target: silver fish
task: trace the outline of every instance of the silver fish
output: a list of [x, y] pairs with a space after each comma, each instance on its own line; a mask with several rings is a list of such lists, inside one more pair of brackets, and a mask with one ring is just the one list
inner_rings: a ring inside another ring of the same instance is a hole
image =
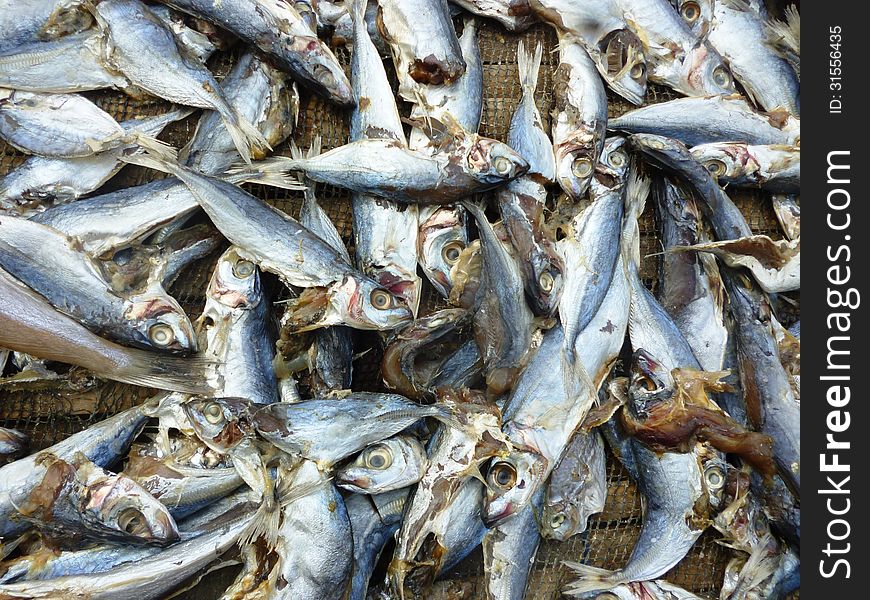
[[691, 150], [693, 156], [706, 167], [721, 184], [750, 187], [758, 187], [778, 193], [800, 193], [800, 148], [796, 146], [774, 145], [752, 145], [744, 143], [714, 143], [695, 146]]
[[[119, 158], [124, 154], [137, 153], [140, 149], [121, 148], [78, 158], [50, 158], [39, 156], [29, 157], [23, 164], [11, 171], [0, 180], [0, 205], [10, 203], [24, 208], [32, 204], [36, 205], [34, 210], [38, 211], [41, 204], [59, 204], [75, 200], [97, 189], [117, 173], [126, 163]], [[119, 125], [126, 131], [139, 131], [154, 138], [170, 123], [183, 119], [191, 113], [191, 109], [176, 109], [157, 116], [126, 120]]]
[[298, 331], [336, 324], [343, 324], [362, 329], [390, 329], [410, 319], [411, 312], [403, 302], [348, 265], [339, 252], [284, 213], [228, 182], [200, 174], [174, 164], [143, 157], [132, 157], [146, 166], [168, 171], [183, 181], [224, 236], [239, 248], [240, 257], [255, 263], [264, 270], [278, 274], [285, 284], [309, 289], [285, 313], [282, 325]]
[[609, 289], [620, 250], [619, 241], [627, 187], [639, 185], [633, 173], [629, 184], [630, 161], [625, 149], [625, 138], [611, 137], [606, 141], [604, 149], [595, 168], [596, 178], [592, 181], [590, 189], [591, 205], [574, 217], [571, 224], [572, 234], [559, 242], [558, 247], [564, 261], [565, 269], [562, 293], [559, 303], [560, 318], [565, 334], [565, 355], [572, 362], [577, 338], [595, 315]]
[[168, 545], [178, 539], [176, 524], [167, 509], [143, 488], [126, 475], [109, 473], [89, 460], [84, 454], [76, 453], [69, 462], [48, 453], [43, 453], [37, 456], [45, 476], [27, 493], [11, 493], [10, 497], [17, 511], [12, 520], [21, 520], [56, 538], [70, 536], [75, 540], [115, 541], [119, 543]]
[[551, 132], [556, 160], [556, 179], [563, 191], [574, 200], [579, 200], [587, 190], [604, 147], [607, 121], [607, 97], [603, 84], [592, 60], [582, 44], [575, 39], [562, 35], [559, 45], [559, 64], [554, 75], [554, 102]]
[[[238, 60], [231, 71], [220, 83], [220, 87], [230, 107], [243, 119], [249, 122], [260, 131], [269, 146], [273, 147], [285, 141], [292, 133], [298, 120], [299, 96], [297, 87], [286, 79], [285, 75], [250, 52], [246, 52]], [[184, 150], [186, 165], [206, 174], [216, 175], [221, 173], [238, 160], [239, 155], [232, 137], [227, 129], [222, 126], [220, 112], [208, 111], [201, 116], [191, 140]], [[266, 154], [258, 154], [252, 157], [260, 160]]]
[[400, 489], [418, 483], [423, 476], [427, 465], [426, 453], [422, 444], [413, 436], [399, 435], [369, 446], [349, 463], [335, 472], [335, 481], [339, 487], [353, 492], [365, 494], [380, 494]]
[[251, 510], [235, 517], [211, 532], [174, 545], [161, 553], [113, 568], [96, 576], [92, 574], [70, 575], [42, 581], [31, 581], [0, 585], [0, 596], [3, 600], [24, 599], [51, 599], [83, 596], [97, 600], [117, 600], [133, 597], [145, 600], [160, 598], [193, 575], [206, 567], [235, 545], [254, 517]]
[[541, 539], [537, 518], [543, 494], [539, 491], [537, 497], [514, 518], [498, 524], [487, 532], [482, 541], [484, 565], [486, 576], [486, 591], [488, 600], [524, 600], [529, 583], [529, 577]]
[[433, 136], [440, 151], [432, 156], [407, 149], [404, 144], [392, 139], [364, 139], [341, 146], [311, 158], [295, 159], [280, 157], [269, 159], [252, 166], [253, 178], [298, 171], [310, 179], [356, 192], [390, 199], [394, 201], [427, 205], [453, 203], [475, 193], [495, 188], [525, 173], [529, 167], [527, 161], [507, 145], [501, 142], [464, 131], [454, 123], [443, 124], [432, 119]]
[[353, 535], [353, 554], [354, 562], [353, 575], [349, 600], [365, 600], [369, 586], [369, 582], [383, 550], [400, 526], [403, 509], [408, 493], [408, 489], [400, 489], [390, 492], [369, 496], [351, 493], [345, 500]]
[[763, 0], [700, 0], [679, 0], [676, 5], [683, 19], [700, 35], [704, 36], [727, 62], [733, 74], [756, 104], [764, 110], [784, 109], [796, 116], [800, 114], [799, 80], [791, 65], [768, 45], [767, 13]]
[[257, 403], [266, 404], [279, 401], [279, 396], [273, 365], [275, 342], [270, 332], [271, 319], [270, 306], [261, 286], [259, 272], [253, 263], [243, 258], [235, 247], [230, 247], [219, 259], [207, 288], [205, 306], [196, 326], [206, 355], [214, 358], [218, 365], [215, 386], [224, 396], [245, 398]]
[[272, 57], [281, 69], [292, 74], [296, 81], [320, 95], [342, 106], [351, 106], [355, 101], [348, 80], [337, 59], [327, 45], [319, 40], [300, 14], [290, 3], [283, 0], [243, 0], [227, 3], [210, 0], [165, 0], [166, 4], [226, 29], [239, 38]]
[[352, 553], [348, 551], [353, 539], [349, 517], [343, 500], [329, 479], [322, 475], [315, 464], [309, 461], [304, 461], [294, 472], [292, 486], [310, 486], [303, 492], [297, 493], [282, 509], [283, 519], [278, 535], [278, 542], [275, 549], [278, 556], [278, 577], [285, 583], [277, 587], [270, 597], [275, 599], [324, 600], [340, 600], [346, 597], [351, 583], [353, 562]]
[[728, 340], [728, 331], [725, 324], [726, 299], [724, 289], [715, 262], [693, 253], [674, 251], [677, 247], [695, 244], [702, 239], [701, 216], [694, 199], [685, 189], [668, 178], [658, 178], [654, 184], [653, 196], [662, 245], [665, 252], [659, 269], [659, 300], [685, 338], [702, 368], [706, 371], [719, 371], [723, 369]]
[[609, 120], [607, 128], [634, 133], [647, 133], [675, 138], [690, 146], [718, 142], [740, 142], [757, 145], [770, 144], [799, 145], [800, 135], [800, 120], [782, 111], [767, 113], [756, 112], [745, 100], [738, 96], [713, 96], [705, 98], [683, 98], [650, 105], [627, 112], [620, 116]]
[[53, 38], [82, 31], [88, 28], [93, 20], [87, 9], [87, 3], [83, 0], [35, 0], [23, 4], [15, 0], [1, 0], [0, 5], [0, 29], [5, 33], [0, 44], [0, 49], [13, 48], [33, 41]]
[[[116, 415], [69, 437], [43, 451], [46, 455], [50, 455], [64, 461], [71, 460], [79, 453], [97, 465], [105, 467], [122, 457], [134, 437], [139, 433], [148, 419], [137, 406]], [[12, 496], [29, 495], [33, 489], [45, 476], [48, 467], [39, 460], [40, 454], [34, 454], [6, 465], [0, 469], [0, 535], [4, 539], [9, 539], [26, 528], [22, 522], [10, 520], [17, 512]]]
[[202, 63], [186, 58], [179, 50], [174, 34], [143, 4], [137, 0], [108, 0], [98, 5], [95, 13], [106, 38], [104, 59], [113, 69], [122, 73], [135, 85], [153, 95], [181, 104], [214, 110], [218, 112], [239, 153], [246, 162], [250, 162], [252, 154], [266, 151], [269, 147], [263, 135], [228, 102], [215, 78]]
[[417, 243], [417, 255], [420, 266], [435, 289], [444, 297], [448, 297], [452, 288], [451, 271], [458, 261], [461, 253], [467, 246], [469, 241], [465, 209], [460, 205], [439, 207], [420, 207], [420, 216]]
[[603, 440], [596, 431], [587, 432], [581, 429], [574, 434], [558, 464], [551, 474], [543, 504], [541, 533], [543, 537], [563, 541], [586, 530], [589, 517], [603, 510], [607, 492], [606, 461]]
[[283, 451], [315, 461], [323, 468], [330, 466], [372, 444], [388, 438], [426, 417], [451, 420], [445, 408], [437, 405], [425, 406], [418, 405], [399, 395], [361, 392], [355, 392], [338, 401], [331, 399], [312, 399], [293, 404], [277, 403], [263, 407], [252, 414], [252, 421], [259, 435]]
[[627, 26], [623, 11], [615, 0], [609, 0], [605, 2], [589, 1], [578, 2], [571, 0], [530, 0], [537, 17], [557, 28], [561, 35], [562, 43], [578, 42], [582, 44], [592, 59], [601, 76], [615, 92], [633, 104], [640, 105], [643, 101], [647, 85], [647, 59], [643, 41]]
[[510, 31], [524, 31], [536, 21], [532, 12], [529, 0], [450, 0], [452, 4], [460, 7], [478, 16], [493, 19], [497, 21]]
[[412, 574], [418, 554], [432, 539], [443, 547], [450, 547], [438, 538], [443, 535], [439, 521], [462, 487], [463, 482], [479, 474], [479, 467], [483, 462], [505, 450], [507, 446], [501, 431], [500, 410], [494, 405], [473, 397], [454, 407], [454, 412], [462, 426], [441, 425], [428, 444], [428, 466], [422, 478], [407, 503], [402, 525], [396, 536], [396, 546], [388, 571], [388, 580], [391, 588], [402, 595], [405, 587], [405, 579]]
[[0, 346], [46, 359], [77, 365], [91, 370], [98, 376], [137, 385], [193, 393], [212, 393], [204, 375], [209, 362], [197, 357], [174, 357], [120, 346], [95, 335], [77, 322], [56, 310], [43, 298], [0, 269], [0, 286], [5, 302], [0, 312]]
[[0, 266], [43, 296], [60, 311], [74, 318], [94, 332], [124, 343], [155, 350], [195, 351], [197, 347], [192, 326], [180, 305], [159, 286], [152, 286], [124, 296], [115, 293], [101, 272], [98, 264], [87, 254], [76, 249], [76, 240], [59, 233], [51, 228], [31, 221], [8, 217], [0, 225]]
[[[398, 0], [379, 4], [378, 25], [385, 40], [390, 46], [397, 72], [410, 75], [412, 80], [419, 83], [438, 84], [448, 83], [460, 77], [465, 72], [465, 64], [449, 12], [447, 0]], [[400, 94], [411, 92], [400, 89]]]
[[477, 296], [477, 308], [474, 314], [474, 335], [482, 356], [488, 395], [495, 398], [509, 390], [527, 361], [535, 327], [532, 313], [521, 291], [523, 287], [523, 278], [519, 262], [505, 243], [499, 239], [482, 209], [469, 202], [466, 207], [476, 219], [481, 238], [482, 270], [480, 287]]
[[76, 158], [85, 157], [108, 150], [138, 145], [162, 156], [171, 157], [174, 153], [168, 146], [138, 130], [125, 130], [118, 122], [88, 99], [76, 94], [49, 94], [0, 89], [0, 137], [17, 149], [25, 153], [54, 158]]
[[544, 484], [563, 453], [573, 433], [585, 417], [622, 347], [628, 322], [629, 288], [622, 269], [616, 269], [609, 290], [596, 315], [578, 337], [576, 344], [576, 361], [582, 364], [594, 389], [588, 389], [588, 384], [582, 380], [569, 390], [565, 382], [574, 374], [566, 374], [560, 349], [564, 346], [564, 334], [560, 325], [546, 332], [536, 353], [518, 380], [505, 405], [503, 430], [515, 449], [505, 457], [492, 461], [487, 474], [487, 497], [484, 511], [486, 523], [493, 524], [522, 510]]
[[547, 199], [546, 185], [555, 180], [555, 161], [553, 145], [543, 128], [541, 117], [534, 99], [543, 48], [538, 45], [533, 55], [526, 51], [524, 43], [520, 42], [518, 49], [518, 65], [523, 93], [520, 103], [512, 117], [508, 133], [508, 143], [530, 162], [530, 169], [525, 175], [510, 182], [497, 195], [499, 210], [513, 248], [519, 257], [526, 294], [535, 313], [548, 316], [556, 311], [562, 288], [564, 266], [555, 246], [555, 242], [543, 229], [543, 213]]

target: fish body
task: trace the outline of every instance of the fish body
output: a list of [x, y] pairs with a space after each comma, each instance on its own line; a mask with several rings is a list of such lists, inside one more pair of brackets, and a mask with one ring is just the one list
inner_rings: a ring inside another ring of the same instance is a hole
[[0, 45], [0, 50], [17, 47], [34, 41], [49, 39], [85, 30], [90, 26], [93, 20], [83, 0], [36, 0], [23, 4], [15, 0], [4, 0], [0, 5], [0, 29], [5, 33]]
[[627, 112], [620, 116], [609, 120], [607, 128], [634, 133], [645, 133], [675, 138], [690, 146], [718, 142], [740, 142], [757, 145], [769, 144], [798, 145], [800, 137], [800, 120], [784, 112], [758, 113], [741, 96], [712, 96], [694, 98], [683, 98], [650, 105]]
[[391, 492], [382, 493], [371, 497], [358, 494], [351, 494], [345, 500], [353, 536], [353, 555], [354, 561], [353, 576], [349, 600], [365, 600], [369, 586], [369, 582], [382, 552], [401, 524], [402, 512], [408, 493], [407, 489], [398, 489]]
[[543, 494], [540, 490], [535, 500], [512, 519], [498, 524], [486, 533], [482, 542], [487, 595], [488, 600], [524, 600], [529, 583], [529, 578], [541, 538], [536, 513], [540, 506]]
[[[46, 454], [62, 461], [71, 461], [78, 453], [99, 466], [107, 466], [120, 458], [133, 438], [140, 432], [148, 418], [136, 407], [134, 407], [71, 436], [45, 450]], [[7, 464], [0, 469], [0, 512], [2, 527], [0, 535], [7, 540], [27, 527], [20, 521], [14, 521], [10, 518], [17, 513], [13, 497], [27, 496], [45, 476], [48, 467], [39, 459], [38, 453]]]
[[263, 407], [253, 415], [253, 422], [257, 431], [262, 437], [288, 453], [302, 456], [323, 466], [329, 466], [361, 450], [370, 444], [386, 439], [425, 417], [444, 417], [444, 408], [437, 406], [420, 406], [398, 395], [355, 392], [339, 401], [332, 399], [313, 399], [293, 404], [277, 403]]
[[579, 200], [586, 192], [594, 174], [595, 167], [604, 149], [607, 119], [607, 97], [603, 83], [589, 54], [578, 40], [566, 36], [559, 40], [559, 64], [554, 75], [554, 87], [555, 101], [551, 116], [551, 132], [555, 156], [557, 181], [564, 192], [574, 200]]
[[231, 247], [219, 258], [206, 292], [206, 303], [197, 325], [200, 336], [204, 337], [205, 354], [214, 358], [219, 365], [215, 385], [224, 396], [245, 398], [259, 404], [268, 404], [280, 400], [273, 365], [275, 354], [275, 342], [270, 332], [271, 317], [269, 304], [261, 286], [259, 272], [254, 264], [240, 256], [235, 248]]
[[595, 431], [587, 432], [580, 428], [573, 436], [558, 464], [551, 474], [543, 502], [541, 536], [563, 541], [586, 530], [589, 517], [603, 510], [607, 492], [606, 459], [602, 437]]

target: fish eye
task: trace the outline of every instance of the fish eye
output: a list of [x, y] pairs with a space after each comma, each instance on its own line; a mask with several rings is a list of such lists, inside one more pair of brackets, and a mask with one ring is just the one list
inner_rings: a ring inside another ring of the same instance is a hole
[[158, 323], [151, 326], [148, 330], [148, 338], [156, 345], [162, 347], [170, 346], [175, 340], [175, 335], [172, 327], [165, 323]]
[[724, 487], [725, 483], [725, 472], [719, 465], [714, 465], [706, 468], [704, 475], [708, 487], [712, 490], [718, 490]]
[[624, 151], [619, 150], [609, 154], [608, 161], [612, 167], [616, 168], [620, 168], [624, 166], [627, 161], [627, 157]]
[[512, 164], [510, 160], [504, 157], [496, 157], [493, 162], [494, 167], [497, 173], [503, 176], [507, 176], [511, 172], [512, 168]]
[[731, 83], [731, 78], [729, 72], [724, 66], [720, 65], [713, 70], [712, 75], [713, 81], [719, 86], [725, 88], [730, 87]]
[[456, 240], [445, 245], [442, 251], [442, 257], [446, 263], [452, 266], [458, 262], [461, 252], [465, 247], [464, 243]]
[[317, 65], [314, 70], [314, 77], [322, 84], [327, 87], [335, 85], [336, 80], [333, 74], [329, 69], [319, 65]]
[[546, 293], [549, 293], [553, 290], [555, 281], [553, 275], [548, 271], [543, 271], [540, 276], [538, 282], [541, 290]]
[[692, 24], [700, 17], [701, 13], [700, 6], [695, 2], [687, 2], [680, 8], [680, 14], [687, 23]]
[[710, 174], [715, 177], [719, 177], [725, 175], [727, 171], [727, 167], [723, 161], [717, 160], [710, 160], [704, 165]]
[[584, 156], [582, 156], [575, 159], [572, 164], [572, 172], [576, 177], [583, 178], [590, 176], [593, 171], [593, 167], [591, 159]]
[[558, 513], [553, 515], [550, 521], [550, 526], [553, 530], [560, 528], [563, 523], [565, 522], [566, 518], [564, 513]]
[[384, 310], [388, 308], [392, 305], [392, 297], [390, 293], [382, 289], [375, 289], [370, 296], [370, 300], [373, 307], [379, 310]]
[[224, 413], [222, 408], [217, 402], [211, 402], [203, 408], [203, 413], [207, 421], [212, 424], [218, 424], [224, 421]]
[[392, 464], [393, 459], [392, 454], [386, 446], [377, 446], [366, 451], [364, 459], [365, 465], [369, 468], [380, 470], [384, 470], [390, 467]]
[[645, 76], [646, 72], [646, 67], [644, 63], [638, 63], [633, 65], [629, 72], [629, 74], [632, 79], [639, 80]]
[[125, 509], [119, 514], [118, 521], [118, 527], [127, 534], [139, 536], [148, 532], [148, 528], [143, 514], [138, 509], [130, 507]]
[[516, 484], [517, 478], [517, 474], [516, 470], [510, 463], [500, 462], [491, 467], [488, 474], [488, 478], [491, 484], [500, 489], [505, 490], [512, 488]]
[[233, 264], [232, 271], [235, 276], [240, 279], [245, 279], [251, 276], [255, 270], [255, 265], [250, 261], [240, 259]]

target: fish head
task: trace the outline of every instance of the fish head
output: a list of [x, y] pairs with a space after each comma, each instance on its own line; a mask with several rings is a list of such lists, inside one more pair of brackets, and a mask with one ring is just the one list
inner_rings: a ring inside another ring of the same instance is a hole
[[670, 399], [674, 393], [675, 385], [671, 373], [648, 352], [641, 347], [633, 353], [632, 360], [629, 387], [629, 407], [639, 416], [645, 415], [652, 406]]
[[486, 494], [484, 510], [482, 517], [487, 527], [491, 527], [500, 521], [517, 513], [530, 503], [535, 492], [540, 488], [546, 475], [548, 461], [542, 456], [534, 452], [517, 450], [504, 457], [497, 458], [492, 461], [486, 475]]
[[636, 34], [626, 29], [613, 31], [604, 37], [598, 47], [598, 51], [590, 53], [598, 69], [615, 92], [630, 102], [638, 106], [642, 104], [647, 88], [647, 66], [643, 48], [643, 43]]
[[705, 44], [699, 44], [684, 57], [681, 68], [681, 77], [688, 89], [692, 91], [697, 95], [706, 95], [713, 96], [717, 95], [728, 96], [736, 93], [733, 76], [730, 70], [721, 57]]
[[248, 435], [248, 424], [251, 413], [249, 401], [238, 398], [204, 398], [194, 397], [183, 404], [184, 411], [197, 437], [207, 446], [214, 451], [224, 454], [237, 445]]
[[355, 100], [351, 85], [338, 60], [329, 47], [317, 38], [316, 34], [309, 30], [301, 35], [297, 33], [292, 34], [291, 48], [300, 55], [294, 74], [301, 84], [328, 98], [340, 106], [351, 107], [355, 105]]
[[337, 471], [335, 477], [338, 486], [358, 493], [377, 494], [402, 488], [417, 483], [422, 478], [427, 462], [424, 446], [416, 438], [409, 436], [397, 436], [369, 446], [358, 455], [346, 466]]
[[653, 134], [634, 134], [629, 137], [629, 143], [632, 149], [639, 152], [652, 163], [657, 166], [680, 173], [689, 173], [693, 171], [692, 166], [700, 166], [691, 154], [688, 148], [680, 141], [670, 138]]
[[90, 528], [110, 538], [129, 543], [167, 545], [179, 539], [177, 527], [167, 508], [144, 488], [127, 475], [108, 473], [80, 455], [76, 460], [77, 473], [76, 477], [83, 485], [82, 493], [78, 495], [82, 504], [80, 508], [84, 520]]
[[207, 290], [207, 296], [219, 303], [231, 309], [251, 310], [260, 304], [263, 300], [263, 294], [257, 265], [249, 259], [236, 247], [229, 247], [218, 260]]
[[630, 159], [627, 149], [626, 139], [619, 136], [613, 136], [606, 139], [602, 152], [594, 169], [590, 186], [593, 194], [600, 195], [608, 191], [618, 189], [625, 185], [630, 163]]
[[436, 209], [420, 226], [418, 237], [418, 253], [423, 269], [433, 286], [445, 297], [449, 296], [452, 285], [451, 270], [459, 261], [461, 253], [468, 245], [468, 233], [465, 220], [465, 211], [457, 208], [444, 207]]
[[739, 472], [728, 464], [718, 452], [705, 448], [700, 455], [700, 464], [703, 475], [703, 481], [709, 505], [715, 509], [721, 509], [725, 503], [730, 487], [734, 487], [733, 483], [739, 476]]
[[354, 328], [374, 330], [391, 330], [413, 319], [413, 313], [404, 301], [376, 282], [366, 277], [349, 275], [339, 284], [332, 287], [330, 301], [331, 307], [339, 316], [341, 322]]
[[155, 283], [142, 292], [130, 296], [125, 303], [124, 317], [135, 327], [137, 341], [148, 349], [182, 352], [194, 352], [198, 349], [194, 328], [182, 307], [160, 285]]
[[729, 180], [744, 177], [759, 170], [760, 166], [757, 160], [751, 153], [747, 145], [738, 143], [714, 143], [696, 146], [691, 149], [692, 156], [707, 169], [710, 174], [716, 179], [722, 179]]
[[489, 186], [497, 186], [512, 180], [524, 174], [529, 170], [530, 166], [527, 160], [505, 143], [489, 138], [473, 136], [473, 140], [466, 155], [466, 168], [472, 177], [483, 184]]
[[[542, 535], [549, 538], [563, 541], [575, 534], [583, 531], [578, 529], [579, 523], [578, 518], [579, 514], [578, 511], [572, 510], [568, 507], [567, 502], [560, 502], [546, 505], [543, 512], [541, 525]], [[584, 524], [583, 530], [585, 530], [585, 519]]]
[[682, 19], [695, 35], [700, 39], [704, 39], [709, 34], [714, 15], [716, 0], [677, 0], [675, 6]]
[[568, 196], [574, 200], [579, 200], [586, 192], [593, 176], [600, 146], [600, 138], [601, 132], [583, 124], [578, 127], [566, 140], [554, 146], [556, 165], [556, 180]]

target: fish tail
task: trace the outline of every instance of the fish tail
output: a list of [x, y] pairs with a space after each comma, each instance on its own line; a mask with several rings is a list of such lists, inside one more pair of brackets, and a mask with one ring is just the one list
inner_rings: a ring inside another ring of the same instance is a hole
[[520, 81], [524, 93], [532, 97], [537, 85], [538, 77], [542, 59], [542, 53], [543, 49], [540, 43], [537, 44], [534, 55], [526, 51], [525, 42], [521, 40], [518, 45], [517, 59]]
[[365, 13], [367, 9], [368, 0], [353, 0], [352, 4], [351, 17], [354, 27], [360, 26], [366, 28]]
[[262, 157], [272, 149], [260, 131], [255, 127], [246, 119], [233, 113], [232, 115], [221, 113], [222, 120], [234, 144], [242, 159], [246, 164], [250, 164], [252, 159], [252, 152]]
[[563, 593], [572, 596], [581, 596], [593, 591], [603, 591], [611, 589], [623, 583], [617, 572], [579, 563], [565, 561], [563, 564], [575, 572], [580, 578], [570, 583], [563, 589]]
[[177, 150], [169, 144], [158, 139], [141, 131], [135, 130], [127, 133], [131, 141], [143, 149], [148, 153], [154, 157], [166, 161], [177, 162]]
[[626, 187], [624, 224], [621, 236], [621, 248], [630, 272], [636, 273], [640, 263], [640, 234], [638, 220], [644, 209], [647, 197], [650, 190], [651, 181], [649, 177], [640, 173], [635, 164], [632, 164], [630, 170]]
[[112, 379], [140, 386], [193, 394], [212, 395], [215, 391], [208, 382], [208, 373], [216, 366], [213, 360], [197, 356], [185, 357], [161, 354], [132, 348], [124, 350], [124, 361], [120, 366], [110, 372], [98, 373]]
[[239, 538], [239, 546], [244, 547], [252, 543], [258, 539], [263, 538], [269, 548], [274, 548], [277, 544], [278, 533], [280, 524], [281, 511], [278, 504], [272, 496], [271, 501], [264, 498], [253, 517]]
[[295, 169], [293, 167], [303, 159], [298, 160], [284, 157], [274, 157], [266, 160], [247, 164], [243, 163], [232, 165], [222, 177], [226, 180], [237, 184], [242, 183], [255, 183], [288, 190], [306, 190], [306, 186], [287, 172]]
[[775, 19], [769, 20], [765, 23], [766, 44], [780, 56], [785, 59], [795, 68], [796, 73], [800, 78], [800, 67], [799, 63], [800, 51], [800, 14], [796, 7], [792, 4], [785, 9], [785, 21]]

